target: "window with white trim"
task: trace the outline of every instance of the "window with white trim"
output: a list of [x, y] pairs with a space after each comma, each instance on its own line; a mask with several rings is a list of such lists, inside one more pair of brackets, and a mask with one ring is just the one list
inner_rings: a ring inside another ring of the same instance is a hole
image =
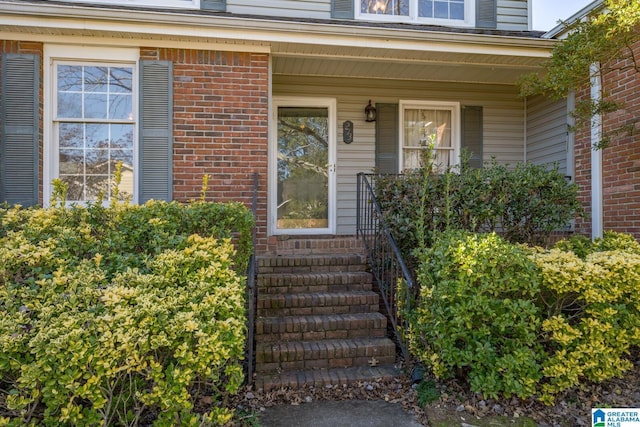
[[[107, 4], [122, 5], [139, 6], [162, 7], [189, 8], [200, 8], [200, 0], [91, 0], [91, 3]], [[68, 2], [80, 2], [87, 3], [87, 0], [64, 0]]]
[[[102, 198], [105, 202], [110, 200], [116, 187], [121, 197], [131, 197], [135, 203], [137, 140], [137, 74], [135, 62], [118, 62], [99, 60], [51, 58], [48, 84], [51, 101], [46, 105], [51, 109], [44, 113], [50, 125], [45, 136], [47, 143], [45, 150], [45, 197], [49, 198], [52, 192], [50, 182], [56, 177], [67, 185], [67, 201], [75, 203], [93, 202]], [[116, 172], [119, 167], [120, 173], [119, 180]]]
[[357, 17], [361, 19], [401, 22], [412, 22], [439, 25], [470, 26], [475, 25], [475, 6], [476, 0], [357, 0], [356, 7]]
[[401, 139], [401, 156], [400, 165], [402, 170], [420, 168], [429, 160], [433, 163], [434, 169], [442, 171], [451, 166], [459, 164], [460, 150], [460, 107], [458, 103], [446, 102], [405, 101], [400, 103]]

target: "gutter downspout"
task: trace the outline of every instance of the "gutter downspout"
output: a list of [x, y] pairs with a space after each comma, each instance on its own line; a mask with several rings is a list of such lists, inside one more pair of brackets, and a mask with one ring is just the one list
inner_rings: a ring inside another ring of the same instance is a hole
[[[602, 114], [596, 114], [592, 117], [591, 124], [591, 204], [592, 228], [592, 239], [603, 238], [603, 189], [602, 166], [602, 150], [596, 146], [602, 140]], [[595, 63], [590, 65], [591, 85], [591, 101], [597, 103], [601, 101], [602, 97], [602, 85], [600, 67], [599, 63]]]

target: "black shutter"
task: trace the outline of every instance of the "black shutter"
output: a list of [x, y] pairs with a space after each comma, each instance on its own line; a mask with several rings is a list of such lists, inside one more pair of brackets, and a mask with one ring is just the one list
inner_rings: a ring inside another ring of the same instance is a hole
[[331, 0], [331, 17], [337, 19], [354, 19], [354, 0]]
[[39, 158], [38, 154], [39, 136], [39, 109], [40, 61], [38, 55], [24, 54], [5, 54], [2, 59], [0, 146], [0, 201], [27, 206], [38, 205]]
[[495, 29], [497, 26], [497, 4], [496, 0], [477, 0], [476, 11], [476, 27], [480, 28], [484, 28]]
[[201, 9], [206, 10], [222, 11], [226, 11], [226, 0], [201, 0]]
[[376, 122], [376, 137], [375, 135], [376, 147], [375, 159], [376, 167], [376, 172], [393, 174], [398, 173], [399, 168], [399, 164], [398, 152], [399, 148], [398, 137], [399, 133], [398, 122], [399, 119], [398, 114], [399, 108], [398, 104], [376, 103], [377, 117]]
[[483, 164], [483, 109], [479, 106], [467, 106], [462, 109], [462, 148], [465, 149], [470, 156], [469, 161], [469, 166], [476, 168], [482, 168]]
[[140, 90], [139, 175], [139, 202], [143, 203], [151, 199], [162, 200], [172, 200], [172, 165], [173, 149], [172, 142], [173, 78], [173, 70], [172, 63], [168, 61], [140, 61]]

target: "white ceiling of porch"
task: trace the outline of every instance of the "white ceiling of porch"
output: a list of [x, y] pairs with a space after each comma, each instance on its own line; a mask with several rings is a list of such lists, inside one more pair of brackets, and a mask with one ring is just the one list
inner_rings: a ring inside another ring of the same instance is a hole
[[527, 56], [430, 51], [427, 44], [424, 50], [402, 50], [324, 46], [297, 45], [292, 43], [276, 43], [272, 45], [273, 69], [274, 74], [385, 79], [456, 82], [490, 84], [513, 84], [522, 74], [538, 70], [543, 58]]

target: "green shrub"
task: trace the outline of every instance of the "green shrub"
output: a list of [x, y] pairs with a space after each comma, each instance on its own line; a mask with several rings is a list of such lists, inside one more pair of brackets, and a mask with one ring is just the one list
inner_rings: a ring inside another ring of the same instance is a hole
[[[243, 379], [242, 361], [245, 337], [244, 271], [250, 250], [251, 214], [240, 204], [221, 205], [201, 202], [190, 205], [151, 201], [143, 206], [122, 205], [40, 209], [0, 208], [0, 411], [9, 418], [0, 418], [0, 425], [135, 425], [143, 422], [164, 425], [224, 424], [232, 414], [223, 404], [228, 395], [237, 391]], [[207, 413], [199, 413], [194, 406], [203, 395], [211, 396], [212, 405]], [[232, 242], [241, 243], [239, 258]]]
[[551, 250], [510, 244], [493, 234], [472, 234], [458, 231], [444, 233], [435, 240], [433, 246], [422, 253], [418, 279], [421, 286], [421, 293], [415, 309], [409, 313], [410, 325], [409, 337], [412, 353], [430, 366], [438, 378], [457, 376], [469, 383], [472, 390], [491, 397], [501, 394], [528, 397], [535, 396], [545, 403], [552, 403], [557, 394], [585, 382], [598, 383], [623, 374], [633, 366], [640, 341], [640, 245], [632, 236], [611, 232], [591, 243], [579, 237], [560, 242]]
[[401, 176], [376, 176], [376, 196], [380, 203], [387, 223], [404, 256], [416, 267], [418, 263], [412, 255], [412, 249], [431, 246], [438, 232], [451, 229], [459, 229], [474, 232], [498, 232], [511, 243], [545, 244], [549, 234], [564, 227], [581, 212], [581, 206], [577, 199], [577, 187], [567, 182], [564, 176], [556, 170], [547, 170], [542, 166], [530, 164], [518, 164], [514, 169], [495, 163], [486, 165], [481, 169], [470, 168], [463, 163], [459, 171], [450, 170], [440, 175], [433, 173], [429, 167], [408, 172]]
[[[598, 239], [586, 249], [583, 259], [573, 252], [555, 249], [531, 255], [542, 273], [540, 301], [545, 314], [542, 326], [543, 339], [548, 355], [543, 366], [544, 380], [542, 388], [542, 400], [552, 403], [554, 394], [586, 381], [597, 383], [621, 375], [633, 366], [631, 349], [640, 346], [640, 246], [633, 237], [616, 233], [606, 233], [604, 239]], [[558, 243], [558, 247], [566, 247], [566, 243]], [[579, 245], [580, 251], [584, 249], [584, 245]]]
[[539, 310], [533, 302], [539, 286], [539, 273], [524, 251], [506, 242], [495, 234], [478, 235], [461, 232], [448, 232], [439, 236], [421, 257], [423, 261], [417, 276], [422, 289], [417, 309], [411, 315], [410, 345], [413, 354], [431, 366], [436, 376], [442, 378], [457, 376], [468, 381], [472, 390], [493, 397], [502, 394], [524, 397], [532, 395], [541, 376], [540, 372], [541, 350], [537, 343], [540, 321]]

